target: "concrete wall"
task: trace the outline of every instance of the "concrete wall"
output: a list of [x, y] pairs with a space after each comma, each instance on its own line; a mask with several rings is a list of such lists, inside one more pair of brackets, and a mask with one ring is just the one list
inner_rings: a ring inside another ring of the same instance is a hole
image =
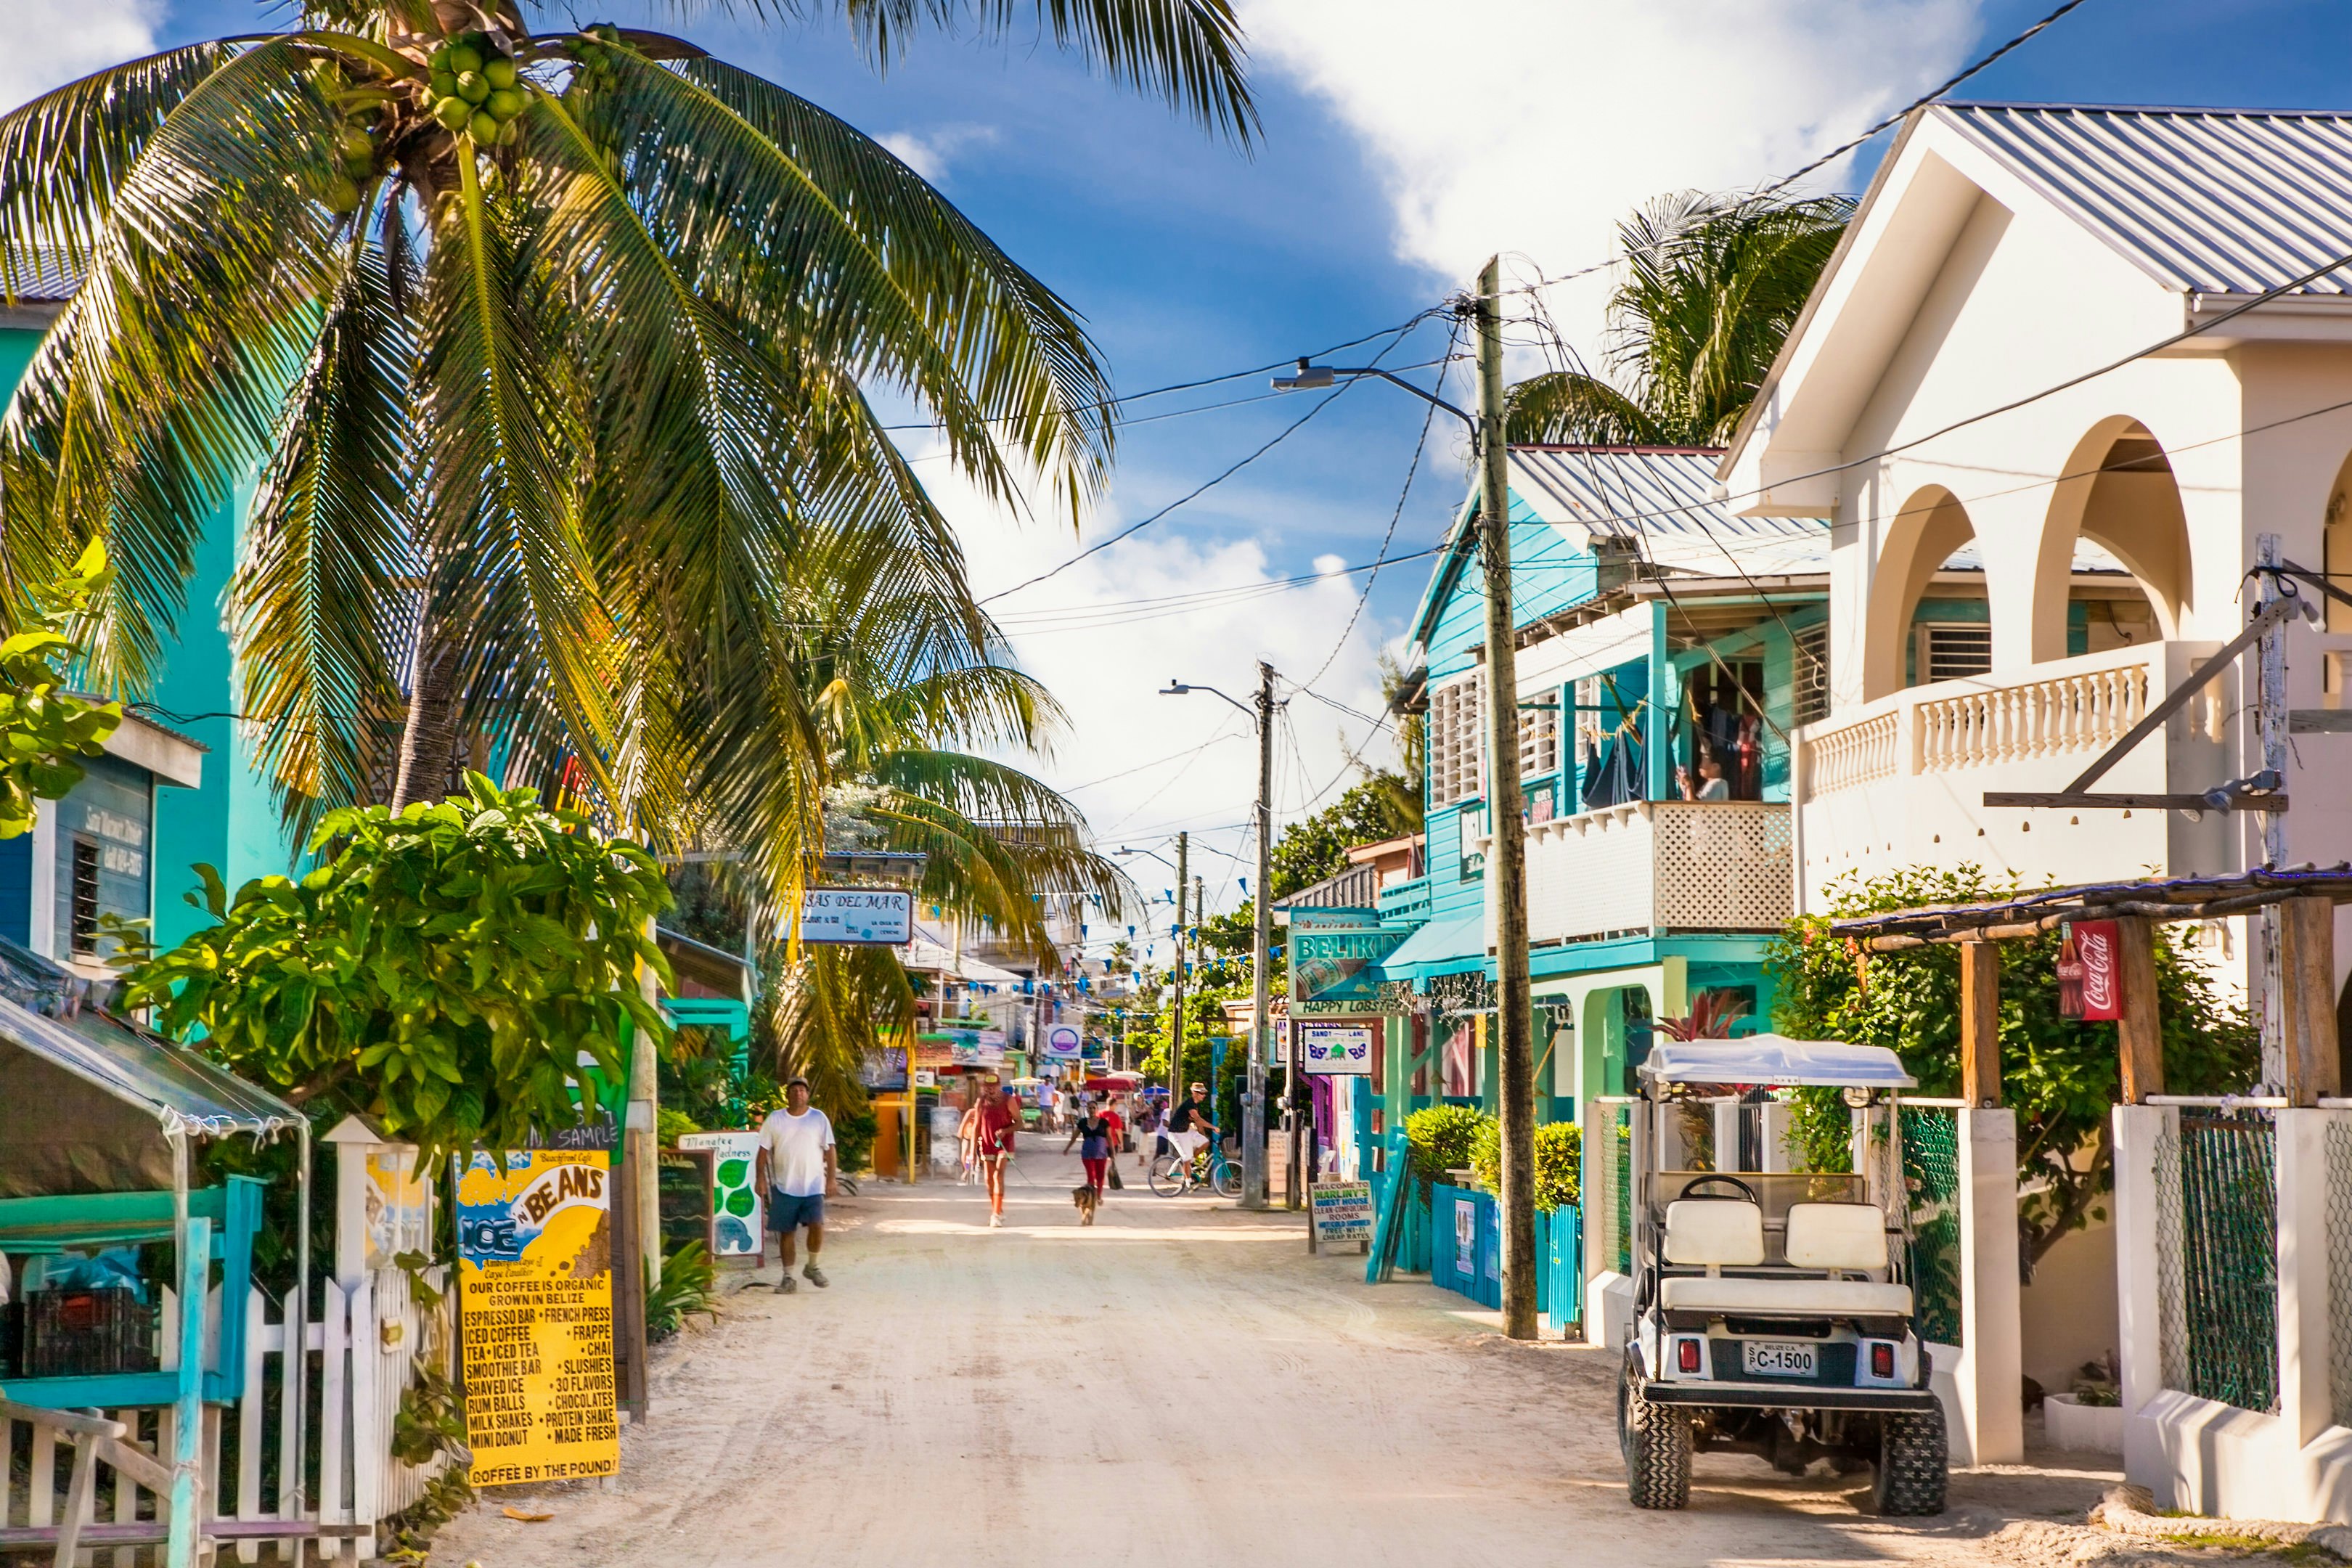
[[2078, 1369], [2088, 1361], [2105, 1362], [2119, 1346], [2116, 1266], [2116, 1231], [2112, 1222], [2102, 1222], [2060, 1239], [2037, 1267], [2032, 1282], [2022, 1289], [2021, 1300], [2022, 1371], [2050, 1393], [2069, 1393]]

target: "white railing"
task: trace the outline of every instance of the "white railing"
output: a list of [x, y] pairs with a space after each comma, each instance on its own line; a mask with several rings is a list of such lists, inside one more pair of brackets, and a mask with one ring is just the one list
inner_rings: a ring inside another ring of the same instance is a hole
[[1789, 806], [1769, 802], [1633, 802], [1529, 825], [1527, 830], [1527, 894], [1530, 942], [1540, 944], [1663, 930], [1777, 931], [1793, 910]]
[[2146, 661], [2075, 672], [2005, 687], [1965, 691], [1916, 705], [1920, 772], [1937, 772], [2101, 749], [2119, 739], [2144, 717], [2149, 705], [2150, 670]]
[[[446, 1461], [414, 1468], [393, 1458], [389, 1445], [400, 1400], [413, 1381], [417, 1354], [446, 1359], [446, 1305], [429, 1310], [413, 1300], [406, 1274], [387, 1268], [361, 1280], [348, 1292], [325, 1280], [321, 1318], [304, 1326], [318, 1413], [310, 1441], [320, 1458], [318, 1497], [306, 1502], [297, 1489], [304, 1470], [285, 1400], [286, 1324], [258, 1289], [247, 1296], [243, 1393], [231, 1405], [207, 1405], [201, 1445], [203, 1532], [220, 1543], [215, 1561], [294, 1560], [357, 1561], [374, 1556], [376, 1525], [416, 1502]], [[21, 1422], [0, 1421], [0, 1527], [49, 1528], [61, 1524], [57, 1432]], [[156, 1492], [119, 1470], [103, 1519], [95, 1488], [80, 1498], [86, 1546], [117, 1549], [116, 1561], [128, 1565], [135, 1547], [161, 1542], [167, 1511]], [[151, 1457], [172, 1452], [172, 1409], [127, 1407], [104, 1413], [126, 1428], [124, 1442]], [[163, 1292], [161, 1365], [167, 1371], [178, 1365], [175, 1294]], [[217, 1347], [221, 1294], [215, 1286], [207, 1303], [205, 1341]], [[270, 1524], [291, 1521], [297, 1529], [273, 1535]], [[301, 1551], [315, 1533], [315, 1552]]]
[[1812, 794], [1826, 794], [1894, 776], [1898, 770], [1900, 719], [1892, 712], [1879, 714], [1805, 742], [1805, 775]]

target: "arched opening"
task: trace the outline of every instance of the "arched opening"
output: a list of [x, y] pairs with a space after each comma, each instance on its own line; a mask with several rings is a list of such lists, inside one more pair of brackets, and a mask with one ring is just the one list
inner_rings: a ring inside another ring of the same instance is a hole
[[[1956, 601], [1972, 596], [1979, 607], [1973, 618], [1956, 613], [1939, 616], [1930, 626], [1953, 626], [1952, 632], [1918, 630], [1923, 601], [1943, 607], [1944, 598], [1928, 601], [1928, 591], [1947, 564], [1973, 565], [1974, 527], [1964, 506], [1950, 491], [1936, 485], [1916, 492], [1890, 521], [1870, 595], [1864, 659], [1864, 698], [1871, 700], [1924, 681], [1939, 668], [1948, 679], [1969, 664], [1974, 674], [1990, 666], [1990, 622], [1984, 618], [1981, 572], [1972, 595], [1955, 590]], [[1983, 664], [1959, 656], [1977, 643], [1956, 629], [1971, 618], [1982, 627]]]
[[2101, 421], [2077, 444], [2054, 488], [2037, 557], [2032, 652], [2036, 662], [2177, 636], [2192, 603], [2191, 561], [2185, 514], [2171, 465], [2160, 444], [2144, 425], [2125, 416]]

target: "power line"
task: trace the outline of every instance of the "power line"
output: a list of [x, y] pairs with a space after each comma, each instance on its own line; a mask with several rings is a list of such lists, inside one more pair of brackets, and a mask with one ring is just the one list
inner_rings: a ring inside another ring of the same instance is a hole
[[[1206, 492], [1265, 455], [1353, 387], [1356, 378], [1349, 378], [1258, 448], [1198, 487], [1129, 527], [1081, 551], [1042, 574], [978, 601], [984, 605], [1043, 582], [1097, 552], [1125, 540]], [[1424, 310], [1396, 331], [1391, 343], [1372, 357], [1374, 364], [1415, 326], [1437, 310]]]

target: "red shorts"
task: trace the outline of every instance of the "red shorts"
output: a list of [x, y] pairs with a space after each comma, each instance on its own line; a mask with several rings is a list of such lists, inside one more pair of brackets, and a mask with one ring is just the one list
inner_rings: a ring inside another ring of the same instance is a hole
[[1087, 1184], [1099, 1193], [1105, 1188], [1108, 1158], [1082, 1158]]

